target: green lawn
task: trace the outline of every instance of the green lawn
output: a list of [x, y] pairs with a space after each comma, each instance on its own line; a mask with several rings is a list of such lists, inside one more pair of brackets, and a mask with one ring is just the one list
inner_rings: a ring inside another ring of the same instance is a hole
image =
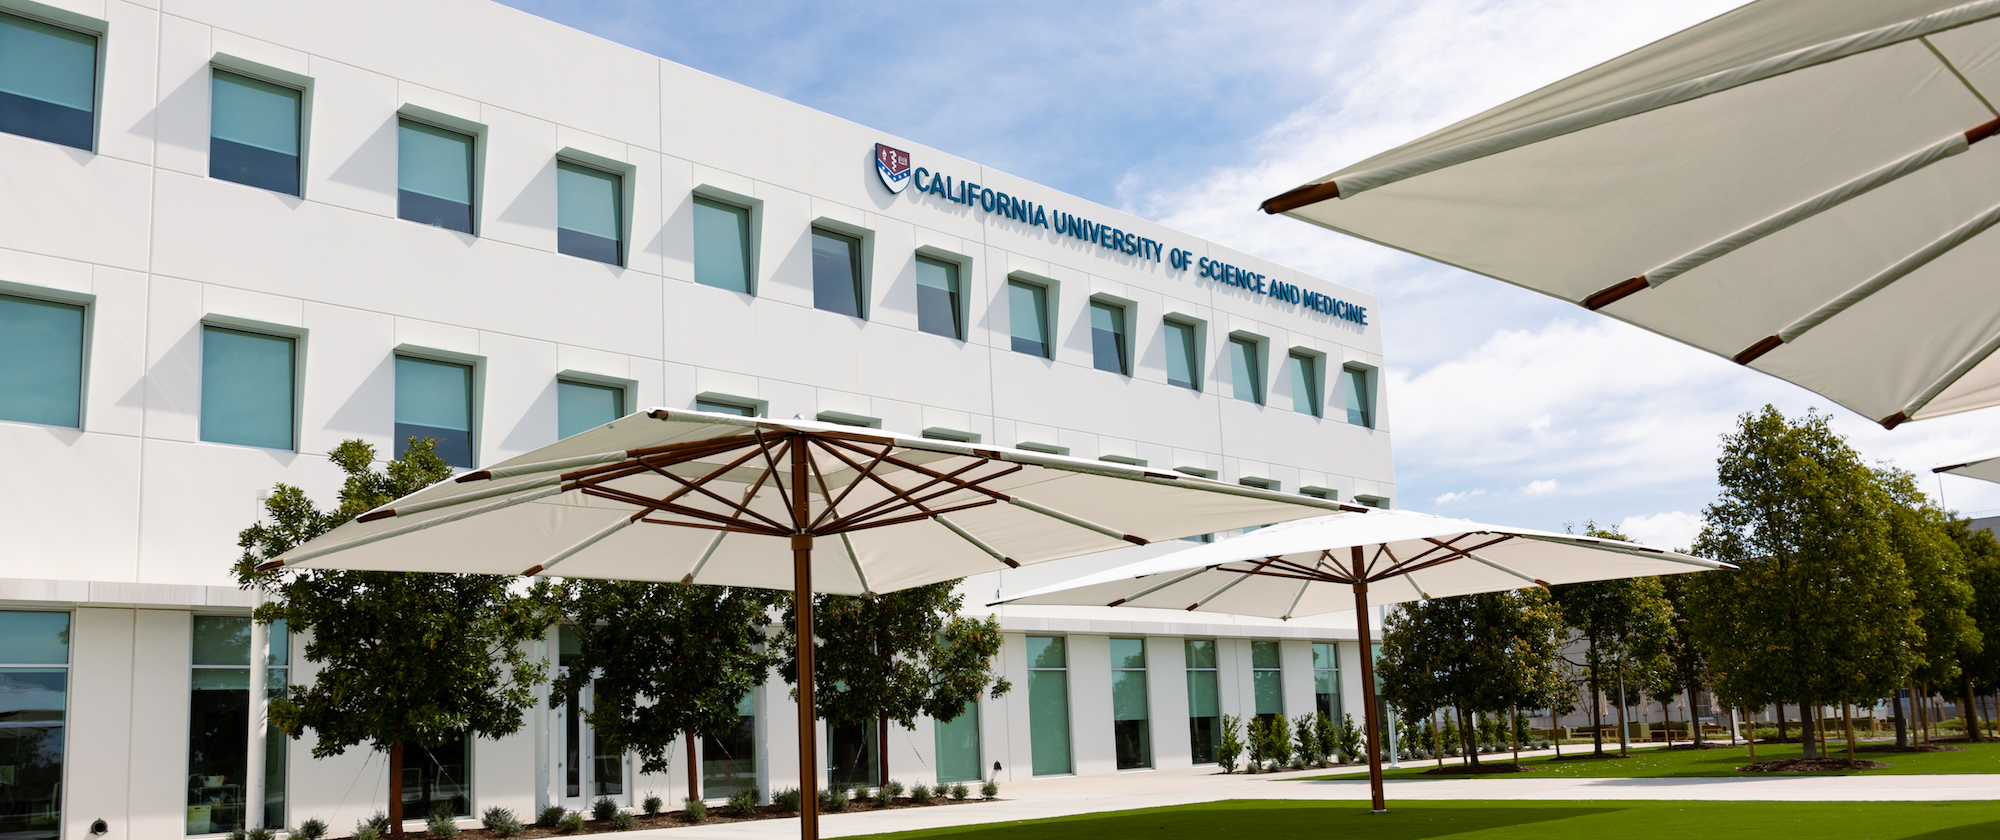
[[1419, 840], [1431, 838], [1566, 840], [1691, 840], [1776, 840], [1780, 838], [1837, 838], [1844, 840], [1987, 840], [2000, 835], [2000, 802], [1923, 803], [1673, 802], [1392, 802], [1388, 814], [1370, 814], [1365, 803], [1240, 800], [1019, 822], [874, 835], [877, 839], [951, 836], [955, 840], [1100, 840], [1104, 838], [1242, 838], [1246, 840], [1348, 840]]
[[[1523, 759], [1522, 766], [1535, 768], [1533, 772], [1464, 776], [1424, 775], [1436, 766], [1434, 761], [1406, 762], [1403, 769], [1385, 771], [1385, 778], [1407, 779], [1473, 778], [1494, 779], [1576, 778], [1762, 777], [1773, 775], [1740, 773], [1733, 768], [1750, 763], [1748, 748], [1697, 750], [1634, 749], [1626, 759], [1556, 761], [1551, 758]], [[1828, 775], [1878, 775], [2000, 773], [2000, 743], [1959, 744], [1967, 749], [1958, 752], [1904, 753], [1857, 752], [1855, 756], [1893, 765], [1885, 769], [1842, 772]], [[1802, 747], [1795, 745], [1758, 745], [1757, 761], [1799, 757]], [[1300, 780], [1354, 780], [1366, 778], [1364, 768]], [[1507, 763], [1509, 754], [1482, 755], [1482, 763]], [[1565, 755], [1586, 754], [1590, 746], [1564, 747]], [[1836, 758], [1845, 756], [1844, 748], [1829, 743], [1829, 753]]]

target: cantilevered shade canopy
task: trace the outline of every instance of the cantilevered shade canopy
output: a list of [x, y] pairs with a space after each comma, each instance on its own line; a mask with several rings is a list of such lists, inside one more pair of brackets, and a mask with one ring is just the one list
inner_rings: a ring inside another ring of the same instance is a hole
[[1991, 269], [2000, 253], [2000, 143], [1988, 142], [2000, 124], [2000, 0], [1761, 0], [1264, 202], [1265, 208], [1571, 301], [1809, 388], [1886, 426], [2000, 403], [2000, 299]]
[[1990, 455], [1985, 457], [1962, 463], [1936, 467], [1932, 471], [1936, 473], [1974, 478], [1994, 482], [2000, 482], [2000, 455]]
[[[1338, 504], [1164, 472], [803, 421], [781, 422], [665, 409], [625, 417], [505, 462], [399, 499], [278, 558], [287, 566], [439, 572], [555, 575], [789, 589], [793, 586], [792, 536], [802, 533], [820, 537], [811, 572], [815, 591], [842, 594], [889, 591], [1005, 568], [1185, 536], [1317, 516], [1342, 509]], [[804, 521], [795, 516], [794, 465], [803, 465], [807, 492]]]
[[[1368, 604], [1377, 605], [1546, 585], [1729, 568], [1726, 564], [1626, 542], [1490, 525], [1405, 511], [1374, 511], [1365, 516], [1326, 517], [1262, 529], [1239, 537], [1185, 549], [1005, 599], [1007, 604], [1053, 604], [1193, 610], [1285, 619], [1357, 609], [1353, 582], [1366, 579]], [[1362, 548], [1362, 574], [1357, 577], [1353, 549]]]

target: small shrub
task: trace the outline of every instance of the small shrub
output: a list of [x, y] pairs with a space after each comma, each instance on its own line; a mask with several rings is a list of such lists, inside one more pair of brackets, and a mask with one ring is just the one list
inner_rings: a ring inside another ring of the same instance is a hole
[[649, 793], [644, 799], [642, 803], [642, 807], [645, 814], [650, 817], [658, 815], [663, 809], [664, 803], [662, 798], [656, 794]]
[[324, 821], [317, 818], [309, 818], [301, 823], [292, 833], [292, 837], [296, 840], [324, 840], [329, 831], [329, 826]]
[[620, 810], [615, 812], [609, 821], [610, 828], [615, 831], [626, 831], [631, 830], [637, 826], [637, 816], [629, 812]]
[[229, 833], [230, 840], [275, 840], [275, 832], [269, 828], [259, 827], [250, 829], [238, 828]]
[[843, 787], [836, 786], [820, 792], [819, 799], [822, 809], [830, 813], [838, 813], [846, 810], [850, 800], [849, 792]]
[[910, 789], [910, 799], [915, 804], [928, 804], [932, 799], [934, 794], [931, 788], [927, 785], [922, 783], [914, 784]]
[[708, 815], [706, 803], [702, 799], [689, 797], [684, 799], [684, 806], [681, 817], [686, 821], [692, 823], [699, 823], [705, 821]]
[[375, 829], [377, 835], [386, 835], [390, 833], [390, 822], [386, 812], [378, 811], [371, 816], [357, 824], [357, 831], [364, 825]]
[[559, 806], [551, 805], [540, 810], [537, 814], [534, 825], [545, 828], [554, 828], [558, 826], [566, 814], [567, 810]]
[[582, 832], [585, 827], [585, 819], [583, 813], [576, 811], [566, 811], [559, 820], [555, 827], [557, 832], [561, 834], [574, 834]]
[[481, 819], [482, 826], [495, 837], [504, 838], [517, 836], [522, 833], [523, 827], [517, 817], [511, 809], [496, 806], [486, 809], [483, 813]]
[[740, 818], [751, 816], [756, 809], [758, 797], [755, 789], [740, 791], [730, 796], [725, 807], [725, 812], [731, 816]]
[[1362, 734], [1355, 724], [1350, 714], [1343, 713], [1337, 740], [1337, 749], [1341, 764], [1350, 763], [1361, 757], [1362, 745]]
[[904, 794], [904, 787], [902, 783], [891, 779], [877, 791], [876, 800], [878, 807], [888, 807], [892, 804], [894, 799]]
[[996, 781], [986, 781], [981, 788], [981, 798], [989, 800], [997, 798], [999, 787]]
[[607, 797], [601, 797], [591, 806], [591, 820], [603, 822], [610, 820], [619, 810], [618, 805]]
[[968, 786], [962, 783], [954, 783], [949, 789], [948, 796], [955, 801], [965, 801], [970, 795], [970, 790]]
[[357, 824], [356, 832], [350, 836], [350, 840], [382, 840], [383, 836], [381, 831], [365, 821]]
[[800, 791], [796, 788], [787, 788], [776, 793], [773, 798], [773, 804], [778, 806], [782, 811], [794, 813], [799, 812], [802, 800]]
[[1244, 743], [1238, 732], [1242, 725], [1241, 720], [1235, 716], [1226, 714], [1221, 717], [1222, 734], [1217, 749], [1217, 759], [1225, 773], [1235, 773], [1237, 765], [1237, 761], [1244, 751]]
[[426, 819], [426, 828], [427, 836], [434, 838], [448, 838], [457, 836], [460, 830], [455, 819], [448, 807], [441, 806]]

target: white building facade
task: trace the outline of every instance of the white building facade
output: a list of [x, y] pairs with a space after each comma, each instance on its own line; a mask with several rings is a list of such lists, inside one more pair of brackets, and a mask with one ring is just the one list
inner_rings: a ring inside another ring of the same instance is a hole
[[[434, 437], [453, 462], [475, 469], [652, 405], [811, 418], [1163, 468], [1382, 507], [1394, 500], [1379, 319], [1371, 296], [623, 47], [481, 0], [230, 3], [211, 0], [0, 0], [0, 687], [0, 835], [37, 837], [153, 838], [217, 834], [264, 814], [274, 826], [317, 816], [344, 831], [386, 804], [386, 761], [361, 749], [314, 760], [311, 739], [253, 738], [252, 687], [311, 682], [300, 641], [274, 632], [264, 679], [250, 669], [252, 597], [232, 585], [237, 536], [279, 482], [330, 501], [341, 477], [326, 455], [340, 441], [362, 439], [388, 458], [410, 434]], [[1202, 732], [1214, 716], [1360, 710], [1353, 619], [1273, 622], [1124, 610], [999, 608], [1011, 694], [892, 735], [887, 761], [904, 782], [1131, 772], [1209, 762]], [[631, 756], [599, 755], [587, 727], [560, 701], [534, 710], [519, 734], [414, 758], [402, 785], [413, 818], [440, 804], [460, 814], [662, 796], [676, 807], [688, 790], [683, 771], [642, 775]], [[745, 730], [698, 749], [707, 797], [796, 786], [795, 720], [786, 684], [776, 678], [744, 700]], [[967, 580], [968, 606], [1121, 560], [1131, 556], [1013, 570]], [[835, 777], [862, 775], [854, 734], [818, 732]], [[536, 654], [558, 661], [564, 634], [553, 627]]]

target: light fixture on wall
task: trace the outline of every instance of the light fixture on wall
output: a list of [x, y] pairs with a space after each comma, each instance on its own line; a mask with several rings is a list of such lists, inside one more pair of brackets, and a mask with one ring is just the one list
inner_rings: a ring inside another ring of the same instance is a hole
[[94, 836], [102, 836], [108, 833], [108, 825], [106, 821], [102, 819], [97, 819], [90, 825], [90, 834]]

